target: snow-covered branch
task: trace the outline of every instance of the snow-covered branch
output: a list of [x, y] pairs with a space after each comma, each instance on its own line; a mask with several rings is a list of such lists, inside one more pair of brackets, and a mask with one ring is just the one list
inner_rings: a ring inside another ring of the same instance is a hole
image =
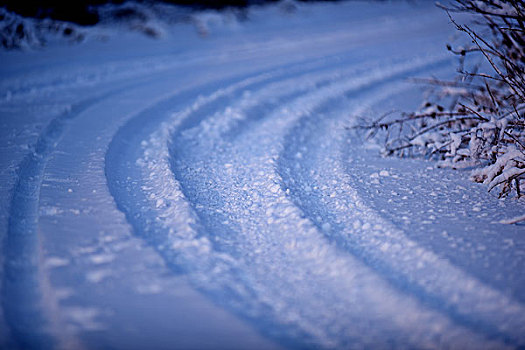
[[[424, 102], [418, 111], [407, 113], [392, 113], [375, 122], [357, 126], [371, 130], [370, 136], [382, 131], [385, 135], [384, 154], [402, 156], [421, 156], [438, 160], [441, 167], [462, 168], [475, 168], [471, 176], [474, 181], [486, 184], [489, 190], [500, 188], [500, 197], [515, 193], [519, 198], [523, 192], [525, 170], [525, 2], [518, 0], [457, 0], [450, 6], [437, 5], [448, 13], [453, 24], [459, 32], [466, 33], [467, 45], [455, 47], [447, 45], [448, 50], [460, 58], [459, 74], [454, 81], [426, 80], [433, 88], [430, 98]], [[470, 24], [459, 24], [451, 14], [457, 12], [470, 14], [473, 20]], [[484, 60], [484, 64], [471, 64], [471, 57]]]

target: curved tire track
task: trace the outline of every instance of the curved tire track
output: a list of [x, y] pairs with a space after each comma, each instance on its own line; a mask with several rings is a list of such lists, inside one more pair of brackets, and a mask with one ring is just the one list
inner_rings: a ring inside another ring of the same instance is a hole
[[[270, 31], [279, 35], [268, 41], [256, 31], [227, 38], [213, 37], [201, 47], [174, 54], [173, 47], [135, 58], [133, 50], [85, 66], [83, 70], [50, 65], [47, 71], [24, 80], [15, 74], [1, 83], [2, 108], [34, 96], [56, 98], [73, 87], [70, 99], [87, 86], [105, 91], [74, 106], [49, 124], [38, 138], [36, 149], [22, 161], [11, 203], [4, 260], [2, 306], [15, 341], [21, 348], [92, 347], [127, 348], [134, 340], [112, 342], [144, 322], [127, 321], [127, 316], [141, 318], [141, 309], [126, 302], [143, 300], [142, 291], [168, 295], [166, 280], [175, 276], [189, 283], [238, 321], [287, 347], [298, 348], [500, 348], [524, 346], [523, 305], [433, 252], [369, 207], [351, 181], [352, 169], [347, 160], [349, 144], [344, 126], [351, 111], [387, 101], [402, 88], [400, 82], [407, 76], [435, 71], [448, 64], [438, 55], [416, 55], [434, 47], [426, 42], [444, 36], [436, 30], [442, 22], [425, 9], [400, 8], [398, 18], [386, 10], [369, 9], [350, 16], [356, 23], [351, 32], [346, 18], [334, 10], [307, 15], [320, 21], [313, 26]], [[138, 285], [141, 289], [117, 302], [104, 298]], [[168, 327], [154, 334], [169, 337], [168, 344], [181, 346]], [[131, 255], [117, 262], [125, 244], [137, 244]], [[135, 277], [142, 272], [165, 274], [163, 283], [156, 284], [154, 276]], [[141, 263], [132, 266], [135, 280], [126, 282], [127, 267], [135, 259]], [[192, 322], [215, 312], [188, 307], [197, 312]], [[148, 258], [163, 259], [162, 268], [149, 268]], [[164, 316], [151, 325], [158, 328], [173, 318]], [[192, 298], [158, 298], [162, 301], [183, 302]], [[123, 327], [104, 324], [103, 320], [123, 323]], [[432, 24], [411, 20], [415, 14]], [[148, 311], [149, 320], [156, 317], [155, 311]], [[163, 337], [150, 345], [165, 344]], [[162, 309], [178, 308], [164, 303]], [[150, 246], [146, 253], [141, 240]], [[232, 334], [242, 328], [234, 325]]]
[[[282, 179], [281, 187], [290, 189], [290, 194], [294, 202], [316, 225], [329, 239], [367, 264], [399, 288], [415, 295], [424, 302], [446, 312], [457, 322], [514, 345], [522, 345], [524, 341], [525, 310], [524, 305], [479, 280], [430, 250], [421, 246], [365, 205], [362, 199], [351, 185], [349, 169], [343, 163], [345, 148], [352, 147], [346, 140], [348, 136], [344, 127], [348, 122], [347, 117], [336, 110], [332, 113], [325, 113], [321, 119], [316, 116], [305, 116], [287, 136], [284, 149], [278, 160], [278, 171]], [[395, 78], [385, 95], [379, 90], [371, 90], [369, 99], [377, 103], [400, 91], [401, 85], [395, 86]], [[360, 107], [349, 105], [344, 110], [356, 109]], [[342, 180], [343, 184], [333, 183]]]
[[58, 117], [52, 120], [38, 139], [34, 150], [25, 157], [18, 171], [18, 178], [11, 201], [8, 229], [5, 247], [4, 278], [2, 285], [2, 301], [6, 319], [15, 342], [22, 348], [52, 348], [56, 346], [53, 338], [49, 333], [48, 318], [43, 310], [43, 293], [41, 287], [41, 256], [37, 226], [39, 214], [39, 197], [40, 189], [43, 179], [43, 172], [47, 162], [67, 126], [76, 116], [104, 98], [108, 98], [119, 91], [113, 91], [103, 96], [88, 99], [75, 105]]
[[[250, 87], [244, 82], [232, 85], [241, 89], [234, 105], [223, 109], [224, 101], [219, 103], [222, 112], [214, 113], [209, 104], [233, 89], [225, 88], [199, 99], [188, 109], [175, 115], [169, 123], [160, 124], [161, 129], [142, 141], [138, 138], [129, 158], [134, 159], [143, 154], [135, 164], [119, 164], [117, 157], [130, 150], [129, 145], [118, 146], [118, 142], [138, 133], [128, 125], [115, 139], [106, 159], [110, 187], [117, 201], [139, 233], [154, 245], [174, 270], [188, 273], [196, 285], [218, 302], [258, 324], [262, 332], [293, 343], [302, 338], [301, 344], [320, 345], [328, 347], [355, 346], [378, 346], [388, 343], [396, 347], [412, 346], [421, 347], [437, 339], [448, 346], [493, 347], [498, 343], [488, 342], [415, 301], [395, 291], [372, 271], [353, 258], [339, 253], [324, 240], [322, 234], [287, 197], [287, 191], [282, 189], [274, 169], [280, 150], [281, 138], [304, 116], [314, 115], [341, 96], [352, 96], [363, 88], [401, 78], [413, 70], [411, 63], [398, 65], [392, 72], [375, 71], [351, 78], [340, 76], [326, 86], [310, 83], [311, 76], [302, 79], [292, 78], [281, 93], [275, 84], [246, 94], [241, 91]], [[377, 334], [367, 326], [350, 330], [358, 318], [365, 317], [363, 307], [375, 309], [368, 322], [378, 324]], [[323, 283], [327, 283], [324, 298], [333, 302], [340, 308], [347, 303], [343, 314], [312, 295]], [[147, 117], [166, 113], [173, 101], [166, 101], [167, 105], [159, 106], [134, 121], [138, 128]], [[391, 305], [402, 305], [412, 317], [410, 321]], [[288, 92], [306, 84], [311, 90], [298, 95]], [[275, 105], [267, 106], [267, 91], [273, 92]], [[311, 304], [309, 313], [298, 306]], [[342, 291], [352, 291], [355, 295], [349, 297]], [[170, 179], [171, 168], [177, 181]], [[172, 153], [166, 153], [169, 140]], [[256, 116], [254, 121], [248, 122], [249, 116]], [[301, 282], [308, 275], [311, 281]], [[350, 300], [360, 300], [361, 306]], [[370, 292], [375, 287], [381, 291]]]

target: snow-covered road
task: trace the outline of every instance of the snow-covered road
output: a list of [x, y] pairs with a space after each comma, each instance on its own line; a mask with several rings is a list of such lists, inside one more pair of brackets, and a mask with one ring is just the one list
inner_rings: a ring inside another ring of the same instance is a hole
[[192, 24], [176, 24], [157, 41], [111, 27], [109, 40], [95, 30], [88, 41], [75, 47], [61, 44], [39, 51], [0, 53], [0, 229], [2, 237], [0, 346], [9, 348], [126, 349], [220, 348], [515, 348], [525, 346], [525, 230], [523, 225], [501, 225], [498, 220], [523, 213], [524, 202], [498, 200], [482, 186], [468, 182], [468, 175], [433, 169], [433, 164], [415, 160], [382, 159], [375, 148], [348, 129], [358, 115], [378, 115], [390, 110], [415, 108], [422, 95], [421, 87], [406, 82], [408, 77], [448, 76], [455, 64], [443, 48], [452, 31], [445, 15], [431, 4], [347, 2], [343, 3], [296, 5], [282, 4], [249, 10], [247, 22], [225, 14], [204, 13], [193, 18], [199, 29], [206, 28], [207, 36], [200, 37]]

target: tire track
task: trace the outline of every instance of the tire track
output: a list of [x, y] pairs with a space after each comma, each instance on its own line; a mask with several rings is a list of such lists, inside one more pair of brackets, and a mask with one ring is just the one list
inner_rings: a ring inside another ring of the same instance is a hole
[[45, 168], [57, 145], [70, 124], [81, 114], [103, 101], [110, 100], [119, 94], [158, 78], [156, 76], [118, 82], [109, 88], [102, 88], [103, 92], [74, 104], [52, 120], [39, 136], [33, 150], [25, 156], [17, 172], [18, 178], [11, 197], [8, 225], [4, 249], [2, 292], [2, 305], [9, 330], [12, 346], [31, 349], [35, 348], [52, 349], [60, 345], [60, 337], [52, 325], [54, 317], [46, 311], [48, 301], [44, 287], [43, 265], [38, 228], [40, 193]]
[[[3, 296], [2, 301], [7, 323], [10, 328], [13, 340], [22, 348], [53, 348], [58, 344], [49, 333], [50, 324], [44, 310], [43, 293], [41, 286], [41, 256], [37, 226], [39, 214], [38, 209], [40, 187], [43, 180], [43, 172], [47, 162], [54, 150], [69, 122], [98, 102], [108, 95], [101, 95], [78, 103], [51, 121], [39, 137], [34, 150], [25, 157], [18, 170], [18, 180], [15, 186], [11, 202], [7, 235], [5, 247], [4, 273], [2, 287]], [[108, 96], [118, 93], [111, 91]]]
[[[284, 189], [281, 191], [274, 187], [272, 171], [272, 166], [257, 166], [251, 158], [260, 158], [257, 163], [260, 164], [273, 164], [272, 158], [275, 159], [275, 149], [279, 147], [279, 143], [277, 136], [266, 135], [261, 138], [256, 132], [250, 131], [254, 143], [260, 142], [266, 146], [250, 146], [246, 141], [247, 137], [243, 136], [243, 146], [249, 149], [249, 157], [238, 150], [236, 146], [229, 147], [225, 146], [225, 151], [215, 146], [215, 150], [219, 149], [219, 153], [230, 154], [234, 155], [224, 157], [232, 163], [233, 174], [221, 174], [220, 166], [221, 162], [226, 162], [221, 155], [218, 161], [216, 160], [217, 154], [214, 154], [213, 159], [209, 159], [206, 155], [210, 153], [206, 146], [203, 150], [199, 150], [200, 144], [196, 147], [192, 147], [188, 149], [189, 152], [182, 157], [176, 152], [174, 158], [178, 157], [183, 159], [185, 163], [193, 165], [191, 170], [187, 171], [187, 167], [174, 164], [174, 170], [177, 178], [177, 173], [183, 173], [178, 178], [182, 185], [182, 190], [192, 204], [196, 204], [195, 208], [198, 215], [205, 227], [207, 232], [214, 232], [213, 237], [208, 237], [213, 244], [219, 246], [218, 250], [226, 250], [234, 259], [241, 260], [249, 260], [244, 262], [247, 266], [258, 265], [264, 270], [269, 268], [272, 264], [276, 264], [280, 268], [287, 264], [283, 263], [277, 263], [273, 260], [280, 260], [270, 253], [270, 258], [262, 263], [256, 256], [247, 255], [245, 252], [256, 251], [260, 251], [262, 247], [275, 245], [277, 247], [283, 246], [286, 247], [288, 242], [281, 237], [275, 236], [276, 230], [283, 234], [289, 229], [284, 223], [276, 224], [271, 216], [274, 214], [280, 219], [284, 219], [279, 212], [280, 211], [291, 216], [296, 213], [298, 219], [302, 215], [292, 206], [287, 201], [281, 202], [282, 198], [278, 200], [276, 209], [271, 204], [265, 203], [265, 196], [259, 191], [261, 205], [266, 211], [259, 212], [255, 209], [250, 210], [248, 215], [244, 210], [244, 215], [239, 212], [239, 208], [244, 208], [243, 203], [245, 200], [250, 201], [250, 196], [245, 194], [250, 192], [250, 188], [246, 189], [246, 184], [254, 183], [251, 187], [252, 191], [257, 191], [257, 188], [264, 188], [263, 184], [266, 184], [266, 188], [272, 192], [279, 194], [285, 194]], [[314, 317], [311, 315], [298, 320], [298, 322], [306, 334], [313, 335], [315, 340], [311, 340], [314, 344], [319, 342], [325, 346], [348, 346], [348, 344], [361, 344], [356, 347], [373, 345], [378, 346], [387, 339], [398, 346], [411, 342], [415, 346], [421, 346], [422, 342], [425, 337], [436, 337], [435, 333], [428, 329], [421, 329], [417, 332], [418, 327], [418, 323], [412, 324], [411, 331], [417, 333], [412, 335], [409, 339], [403, 338], [403, 331], [399, 329], [396, 331], [386, 332], [390, 335], [377, 336], [380, 343], [367, 343], [367, 337], [374, 331], [366, 330], [367, 335], [362, 336], [363, 329], [352, 332], [340, 330], [340, 334], [335, 333], [323, 334], [326, 330], [327, 325], [319, 327], [318, 320], [321, 316], [317, 315]], [[351, 92], [358, 91], [370, 84], [374, 84], [377, 72], [373, 72], [371, 75], [366, 75], [361, 79], [357, 78], [349, 83], [347, 82], [336, 84], [336, 88], [329, 87], [318, 92], [307, 94], [293, 101], [291, 111], [284, 111], [286, 118], [281, 115], [279, 121], [277, 118], [281, 111], [271, 114], [268, 118], [266, 125], [259, 125], [254, 130], [264, 130], [274, 124], [284, 123], [282, 119], [292, 118], [293, 120], [304, 115], [311, 115], [317, 112], [317, 104], [322, 105], [326, 103], [316, 101], [320, 98], [322, 99], [329, 99], [327, 103], [336, 98], [332, 97], [344, 93], [348, 93], [344, 86], [352, 86], [347, 88]], [[316, 244], [308, 247], [312, 250], [316, 251], [325, 245], [315, 238], [311, 228], [308, 227], [309, 220], [300, 219], [300, 222], [305, 225], [297, 228], [301, 232], [307, 232], [307, 240], [316, 240]], [[450, 332], [448, 335], [452, 334], [450, 326], [445, 326], [447, 322], [437, 315], [431, 315], [427, 312], [419, 310], [417, 313], [419, 317], [435, 317], [434, 322], [440, 324]], [[267, 297], [268, 289], [259, 285], [258, 288], [259, 299], [265, 300], [282, 300], [283, 296], [275, 294], [270, 297]], [[275, 280], [267, 281], [267, 285], [283, 285], [283, 279], [292, 278], [293, 272], [286, 276], [281, 276]], [[258, 175], [251, 174], [236, 175], [235, 169], [240, 169], [244, 166], [252, 172], [254, 172]], [[348, 275], [352, 275], [353, 270], [361, 271], [362, 267], [353, 265], [356, 262], [352, 261], [350, 272], [343, 267], [339, 266], [342, 271], [346, 271]], [[311, 267], [307, 261], [302, 260], [293, 262], [293, 266], [305, 266], [307, 270]], [[173, 148], [182, 147], [187, 140], [183, 139], [178, 142], [175, 136]], [[339, 305], [345, 304], [345, 298], [339, 295], [328, 299], [333, 300], [337, 300]], [[383, 330], [388, 329], [396, 328], [396, 326], [387, 326], [381, 323], [381, 317], [373, 320], [378, 322]], [[253, 268], [249, 268], [249, 275], [255, 275], [262, 279], [262, 271], [254, 271]], [[272, 316], [278, 320], [281, 317], [286, 317], [286, 311], [282, 310], [278, 313]], [[298, 287], [292, 285], [288, 285], [284, 281], [285, 287], [279, 288], [282, 290], [291, 289], [297, 291]], [[368, 298], [361, 294], [358, 298], [365, 303], [374, 298], [367, 294]], [[366, 285], [368, 283], [381, 283], [371, 278], [374, 282], [363, 278], [361, 282]], [[195, 179], [202, 179], [201, 178], [210, 179], [201, 184], [195, 184]], [[346, 323], [339, 318], [343, 315], [339, 315], [336, 323], [339, 326]], [[410, 305], [410, 301], [406, 308], [418, 310], [418, 306]], [[215, 211], [223, 211], [225, 215], [217, 215], [211, 214]], [[393, 319], [395, 319], [395, 313], [390, 314], [385, 310], [381, 311], [387, 314]], [[244, 201], [239, 202], [232, 199], [231, 198], [243, 197]], [[329, 305], [324, 305], [321, 310], [325, 311], [330, 310]], [[450, 340], [445, 338], [440, 340], [446, 343], [455, 337], [452, 335]], [[239, 235], [244, 236], [242, 240], [231, 237]], [[353, 312], [349, 311], [344, 316], [350, 318]], [[197, 135], [191, 134], [191, 139], [200, 139]], [[208, 174], [207, 168], [213, 168], [213, 174]], [[196, 157], [191, 155], [202, 153], [204, 156], [202, 160], [200, 155]], [[245, 183], [244, 187], [240, 191], [238, 187], [241, 183]], [[247, 225], [246, 220], [254, 221], [258, 224], [251, 223]], [[268, 224], [273, 225], [273, 229], [267, 229]], [[271, 237], [270, 241], [266, 238], [261, 238], [261, 236], [267, 236]], [[327, 265], [321, 258], [320, 265]], [[223, 236], [217, 238], [217, 231]], [[390, 290], [386, 294], [390, 295], [394, 292]], [[378, 299], [374, 301], [384, 306]], [[381, 285], [383, 289], [388, 290], [388, 287]], [[303, 303], [308, 304], [308, 300], [302, 300]], [[238, 176], [243, 177], [243, 180], [235, 178]], [[264, 234], [255, 233], [262, 230]], [[402, 304], [403, 302], [398, 299], [397, 303]], [[426, 324], [433, 323], [427, 319]], [[288, 300], [288, 303], [294, 303], [295, 301]], [[341, 343], [331, 343], [331, 342], [343, 341]], [[300, 276], [302, 271], [296, 271]], [[347, 284], [346, 289], [352, 289]], [[228, 177], [235, 177], [230, 181]], [[332, 255], [337, 254], [331, 250]], [[374, 302], [369, 307], [373, 308]], [[223, 190], [226, 194], [220, 194]], [[255, 286], [258, 282], [252, 282]], [[271, 303], [267, 307], [272, 308]], [[459, 338], [453, 341], [459, 342]], [[267, 217], [268, 223], [264, 222]], [[472, 340], [477, 337], [471, 336]], [[263, 222], [258, 218], [262, 217]], [[382, 76], [378, 81], [382, 81]], [[345, 262], [345, 266], [350, 262]], [[352, 307], [347, 307], [346, 311]], [[230, 224], [231, 220], [235, 223]], [[303, 254], [307, 255], [305, 250]], [[288, 333], [294, 333], [292, 330]], [[379, 76], [383, 75], [379, 72]], [[280, 134], [280, 126], [278, 129]], [[394, 336], [389, 334], [397, 334]], [[481, 346], [480, 343], [476, 346]], [[234, 159], [237, 157], [241, 159]], [[270, 179], [263, 179], [267, 177]]]
[[[502, 348], [514, 342], [498, 337], [487, 339], [488, 333], [428, 302], [426, 291], [410, 294], [386, 276], [379, 263], [398, 260], [370, 250], [361, 240], [348, 250], [338, 226], [367, 207], [358, 203], [344, 207], [353, 212], [344, 218], [314, 193], [331, 196], [345, 171], [341, 159], [335, 175], [324, 169], [325, 179], [318, 179], [316, 169], [342, 156], [340, 135], [326, 130], [350, 101], [368, 101], [373, 90], [385, 95], [404, 76], [419, 69], [422, 73], [441, 64], [435, 56], [414, 59], [418, 52], [434, 52], [433, 39], [443, 40], [442, 20], [427, 6], [386, 5], [381, 9], [362, 5], [296, 5], [297, 14], [281, 13], [281, 7], [255, 9], [247, 22], [219, 23], [225, 18], [201, 17], [214, 30], [198, 43], [189, 39], [186, 23], [155, 44], [122, 35], [111, 48], [102, 43], [87, 43], [86, 47], [53, 49], [40, 60], [29, 55], [9, 56], [0, 89], [0, 106], [14, 115], [29, 110], [20, 107], [27, 99], [35, 109], [47, 104], [50, 109], [83, 93], [93, 97], [82, 101], [53, 120], [38, 137], [37, 148], [22, 161], [10, 206], [5, 249], [2, 300], [15, 347], [26, 348], [115, 348], [195, 345], [220, 346], [254, 344], [300, 348]], [[31, 112], [23, 122], [4, 123], [14, 129], [42, 124]], [[11, 133], [5, 150], [28, 146]], [[413, 271], [397, 264], [392, 269], [400, 276]], [[319, 202], [327, 205], [321, 219], [313, 208]], [[362, 200], [352, 192], [333, 201]], [[372, 210], [368, 218], [358, 218], [364, 235], [366, 220], [377, 219]], [[334, 153], [323, 154], [326, 138]], [[211, 334], [206, 333], [219, 322], [226, 324]], [[98, 47], [105, 55], [91, 61]], [[310, 185], [312, 178], [320, 183], [318, 189]], [[233, 334], [240, 341], [223, 340]], [[252, 328], [274, 340], [263, 339]], [[300, 198], [299, 190], [313, 197]], [[515, 331], [502, 330], [503, 338]], [[209, 300], [219, 306], [211, 310]], [[419, 274], [414, 283], [424, 281]]]
[[[150, 72], [140, 72], [147, 77], [138, 78], [134, 74], [132, 80], [123, 80], [107, 83], [111, 87], [95, 96], [74, 104], [57, 117], [51, 120], [39, 137], [32, 152], [28, 153], [19, 167], [17, 180], [11, 200], [9, 218], [4, 249], [5, 256], [3, 267], [2, 300], [6, 321], [11, 333], [12, 346], [23, 348], [55, 348], [63, 342], [57, 328], [55, 317], [48, 308], [50, 301], [45, 290], [47, 284], [44, 280], [42, 255], [38, 229], [40, 193], [45, 168], [57, 145], [70, 125], [77, 117], [104, 101], [108, 101], [125, 91], [129, 91], [144, 84], [150, 84], [166, 74], [164, 69], [161, 75], [148, 76]], [[304, 69], [314, 69], [326, 59], [324, 58], [301, 64]], [[268, 79], [273, 71], [262, 75], [261, 79]], [[201, 91], [200, 87], [192, 91], [192, 96]], [[285, 65], [280, 71], [288, 69]], [[33, 91], [29, 87], [26, 91]]]
[[[201, 87], [188, 95], [173, 97], [141, 113], [118, 131], [110, 145], [106, 157], [106, 174], [110, 190], [118, 205], [125, 213], [134, 228], [135, 232], [156, 248], [174, 272], [205, 271], [193, 275], [193, 282], [203, 289], [233, 300], [239, 300], [238, 295], [244, 295], [250, 291], [238, 286], [226, 271], [236, 269], [230, 265], [234, 261], [226, 254], [217, 254], [210, 256], [209, 241], [196, 232], [199, 222], [190, 205], [181, 192], [178, 184], [172, 178], [169, 161], [168, 140], [173, 127], [184, 123], [188, 126], [198, 123], [215, 104], [220, 106], [230, 95], [263, 82], [272, 80], [272, 75], [277, 74], [277, 80], [287, 69], [280, 69], [273, 73], [267, 72], [230, 81], [222, 81], [211, 87], [205, 88]], [[188, 107], [171, 116], [170, 106], [186, 101], [192, 93], [201, 95]], [[223, 271], [223, 276], [218, 283], [209, 279], [206, 274], [212, 270], [216, 273]], [[162, 118], [171, 120], [171, 126], [161, 122]], [[301, 68], [307, 70], [313, 68], [307, 64]], [[207, 96], [202, 94], [207, 88], [210, 92]]]
[[[297, 339], [303, 339], [300, 344], [320, 345], [328, 347], [384, 345], [386, 341], [397, 347], [431, 344], [438, 337], [443, 344], [490, 347], [495, 345], [478, 338], [464, 329], [459, 329], [441, 316], [425, 309], [415, 301], [398, 294], [355, 259], [339, 253], [326, 243], [318, 230], [287, 198], [287, 193], [280, 188], [274, 168], [280, 147], [279, 141], [301, 116], [310, 114], [342, 94], [358, 91], [367, 85], [384, 82], [384, 73], [375, 72], [360, 78], [331, 84], [296, 98], [286, 104], [291, 110], [282, 110], [281, 100], [277, 105], [278, 109], [246, 130], [232, 141], [220, 143], [225, 129], [211, 129], [202, 117], [191, 115], [202, 107], [202, 100], [174, 118], [176, 124], [165, 125], [142, 144], [144, 155], [138, 162], [139, 171], [128, 164], [120, 170], [121, 174], [132, 175], [126, 186], [118, 183], [117, 170], [112, 169], [122, 148], [110, 148], [107, 158], [108, 178], [115, 197], [138, 232], [154, 245], [173, 269], [188, 273], [197, 286], [208, 293], [213, 299], [252, 320], [263, 332], [296, 345]], [[323, 299], [336, 300], [340, 307], [352, 300], [365, 301], [366, 307], [376, 310], [370, 318], [370, 322], [377, 322], [380, 335], [369, 329], [359, 329], [354, 318], [363, 317], [365, 306], [350, 302], [343, 312], [325, 304]], [[166, 144], [171, 128], [176, 128], [172, 133], [172, 165], [177, 181], [171, 179]], [[323, 280], [330, 283], [329, 294], [314, 302], [311, 292], [319, 291]], [[400, 319], [392, 305], [403, 305], [414, 312], [410, 313], [411, 320]], [[135, 189], [146, 193], [125, 199], [123, 193]], [[264, 137], [253, 130], [267, 130], [270, 123], [277, 134], [263, 132]], [[302, 303], [312, 303], [313, 308], [308, 312], [297, 308]], [[300, 282], [305, 275], [317, 276], [305, 285]], [[427, 329], [426, 324], [441, 324], [439, 331]], [[281, 294], [287, 290], [295, 291], [298, 295]], [[409, 64], [397, 74], [413, 68]], [[134, 134], [129, 128], [123, 135]], [[322, 310], [326, 314], [322, 317], [316, 313]], [[294, 270], [291, 266], [301, 266], [300, 270]], [[349, 331], [350, 323], [357, 327]], [[243, 174], [242, 168], [251, 170]], [[378, 287], [381, 291], [370, 292]], [[250, 145], [250, 136], [255, 138]]]
[[[352, 187], [348, 178], [351, 170], [342, 165], [342, 153], [346, 147], [351, 147], [346, 141], [345, 125], [348, 117], [336, 109], [333, 113], [325, 113], [323, 118], [309, 115], [303, 118], [287, 136], [284, 149], [278, 160], [278, 171], [282, 179], [281, 187], [290, 189], [291, 197], [296, 204], [327, 238], [357, 257], [403, 291], [414, 294], [425, 303], [448, 314], [457, 322], [489, 336], [514, 345], [523, 345], [525, 311], [523, 305], [478, 280], [410, 239], [399, 229], [382, 219], [379, 214], [364, 205], [363, 201]], [[401, 88], [394, 85], [384, 94], [377, 90], [369, 91], [373, 101], [383, 100]], [[351, 110], [363, 103], [352, 101], [343, 111]]]

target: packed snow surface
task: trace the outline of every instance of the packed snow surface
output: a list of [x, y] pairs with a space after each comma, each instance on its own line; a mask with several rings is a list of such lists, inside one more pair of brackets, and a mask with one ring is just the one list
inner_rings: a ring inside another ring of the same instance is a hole
[[498, 200], [485, 186], [468, 181], [469, 172], [435, 169], [432, 162], [380, 158], [378, 148], [350, 128], [358, 116], [374, 118], [386, 112], [418, 107], [423, 89], [407, 81], [409, 77], [446, 76], [453, 73], [455, 63], [442, 48], [453, 31], [445, 14], [430, 4], [351, 2], [301, 5], [287, 2], [265, 7], [252, 7], [244, 13], [195, 12], [188, 21], [155, 24], [161, 38], [152, 39], [114, 24], [87, 29], [85, 42], [73, 45], [59, 40], [43, 48], [0, 53], [0, 106], [1, 348], [135, 349], [215, 348], [456, 348], [460, 349], [513, 348], [525, 347], [525, 229], [522, 224], [504, 225], [505, 220], [523, 215], [525, 205], [516, 199]]

